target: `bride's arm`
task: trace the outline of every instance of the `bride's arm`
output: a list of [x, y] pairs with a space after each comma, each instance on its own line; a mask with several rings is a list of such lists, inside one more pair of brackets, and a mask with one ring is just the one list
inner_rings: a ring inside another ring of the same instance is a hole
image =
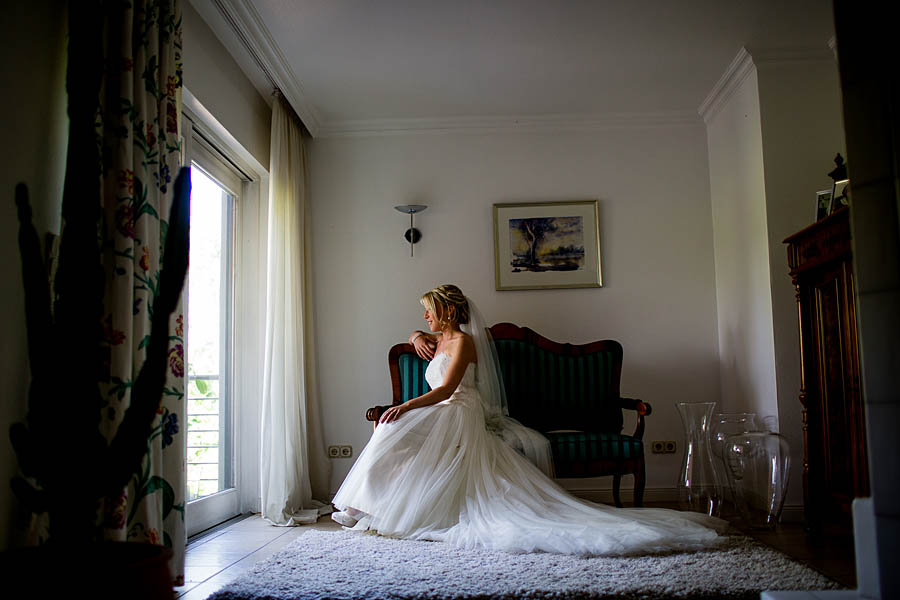
[[408, 342], [413, 345], [418, 355], [425, 360], [431, 360], [434, 355], [435, 349], [441, 338], [441, 333], [433, 334], [417, 330], [410, 335]]
[[396, 419], [408, 410], [433, 405], [448, 399], [457, 388], [464, 375], [469, 363], [474, 362], [476, 355], [474, 344], [469, 336], [463, 336], [462, 338], [449, 346], [447, 352], [451, 356], [449, 365], [442, 384], [423, 395], [410, 400], [403, 404], [391, 407], [383, 414], [379, 422], [388, 423]]

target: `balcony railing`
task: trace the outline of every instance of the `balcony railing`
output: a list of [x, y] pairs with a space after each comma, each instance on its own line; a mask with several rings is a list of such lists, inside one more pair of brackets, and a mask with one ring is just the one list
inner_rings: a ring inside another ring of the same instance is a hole
[[216, 493], [222, 489], [222, 466], [220, 462], [220, 430], [221, 404], [219, 394], [219, 375], [190, 374], [188, 380], [187, 420], [188, 424], [187, 435], [187, 500], [190, 501]]

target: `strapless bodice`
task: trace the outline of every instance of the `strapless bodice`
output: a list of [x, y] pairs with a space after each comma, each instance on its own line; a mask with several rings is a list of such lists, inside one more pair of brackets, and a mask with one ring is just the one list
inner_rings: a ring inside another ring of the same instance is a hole
[[[447, 354], [442, 352], [435, 355], [426, 369], [425, 378], [429, 385], [433, 389], [439, 386], [443, 383], [446, 373], [449, 368], [451, 361], [451, 357]], [[476, 363], [468, 363], [465, 373], [456, 390], [461, 390], [465, 388], [475, 388], [475, 377]]]

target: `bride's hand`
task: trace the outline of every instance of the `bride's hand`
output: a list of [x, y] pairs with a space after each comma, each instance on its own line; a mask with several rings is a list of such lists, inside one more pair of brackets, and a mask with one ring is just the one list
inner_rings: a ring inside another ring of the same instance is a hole
[[380, 424], [384, 423], [388, 423], [392, 422], [396, 420], [404, 413], [409, 409], [406, 405], [400, 404], [402, 405], [393, 406], [383, 413], [379, 421]]
[[432, 340], [431, 340], [424, 335], [420, 335], [413, 341], [413, 345], [419, 357], [429, 361], [433, 359], [436, 343]]

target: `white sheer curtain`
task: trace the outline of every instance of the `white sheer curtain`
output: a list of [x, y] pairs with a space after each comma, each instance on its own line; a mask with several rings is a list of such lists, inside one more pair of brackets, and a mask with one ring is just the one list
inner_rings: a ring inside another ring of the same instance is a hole
[[279, 95], [273, 104], [271, 134], [269, 202], [265, 357], [263, 383], [261, 439], [261, 482], [262, 516], [274, 525], [289, 526], [315, 522], [319, 515], [330, 513], [331, 507], [313, 498], [326, 498], [330, 467], [323, 445], [316, 392], [314, 353], [311, 347], [314, 337], [311, 307], [309, 217], [306, 156], [300, 126], [292, 110]]

